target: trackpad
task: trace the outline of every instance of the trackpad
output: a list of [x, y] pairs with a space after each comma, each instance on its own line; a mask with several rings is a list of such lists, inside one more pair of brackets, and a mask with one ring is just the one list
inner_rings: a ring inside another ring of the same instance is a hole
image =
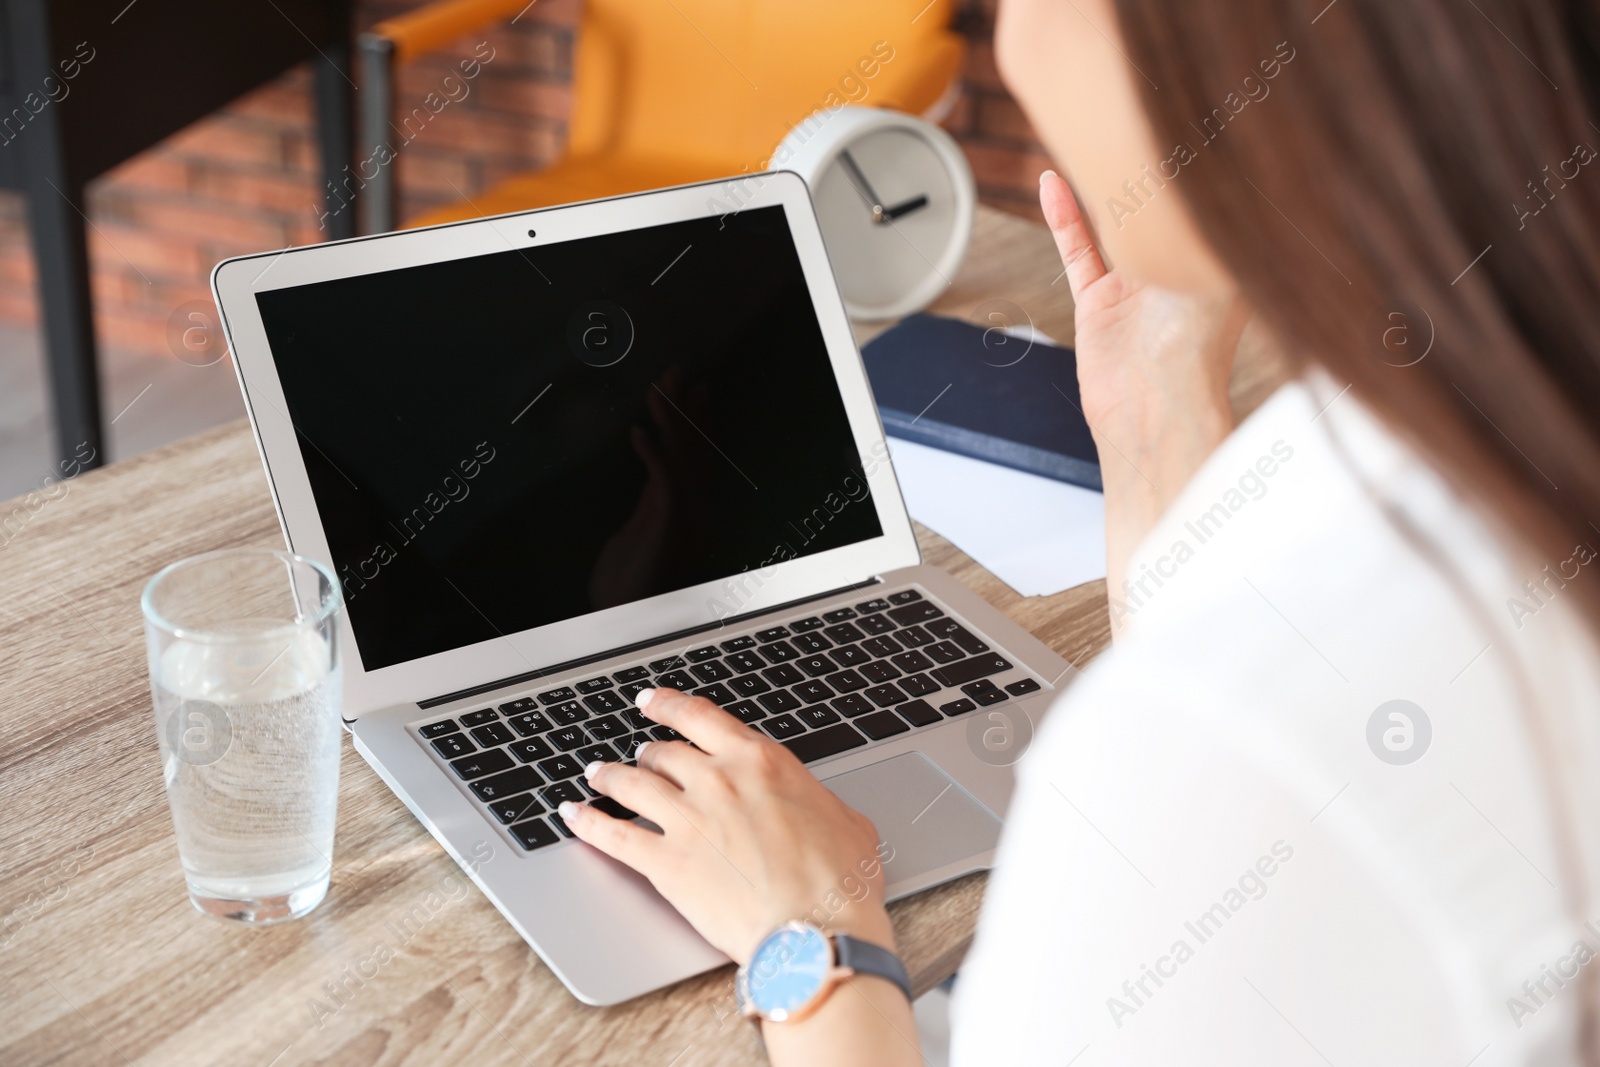
[[891, 854], [885, 865], [886, 884], [890, 887], [996, 847], [1001, 829], [1000, 821], [922, 753], [912, 751], [823, 781], [826, 786], [848, 805], [870, 817]]

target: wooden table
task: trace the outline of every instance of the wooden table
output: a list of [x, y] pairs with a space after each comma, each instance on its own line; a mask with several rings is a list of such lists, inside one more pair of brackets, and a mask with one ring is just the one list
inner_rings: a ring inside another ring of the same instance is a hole
[[[764, 1062], [754, 1030], [731, 1014], [730, 967], [615, 1008], [596, 1009], [577, 1004], [481, 895], [456, 876], [456, 866], [348, 745], [343, 756], [335, 866], [329, 898], [306, 920], [253, 930], [204, 918], [188, 904], [163, 789], [151, 712], [138, 597], [150, 574], [174, 559], [224, 547], [281, 545], [263, 470], [246, 427], [241, 421], [54, 488], [57, 500], [14, 501], [0, 509], [0, 539], [9, 513], [16, 533], [0, 549], [0, 1062], [8, 1065], [144, 1063], [282, 1067], [292, 1064], [648, 1064], [693, 1067]], [[1046, 334], [1072, 342], [1072, 307], [1049, 236], [1036, 225], [985, 210], [968, 261], [937, 310], [963, 315], [996, 296], [1022, 307]], [[1046, 598], [1023, 599], [939, 536], [918, 526], [924, 557], [953, 573], [1070, 660], [1081, 665], [1110, 640], [1102, 581]], [[898, 940], [919, 994], [954, 972], [971, 940], [985, 879], [976, 874], [893, 905]], [[1252, 354], [1236, 384], [1240, 408], [1254, 407], [1273, 381], [1268, 362]], [[405, 944], [391, 924], [419, 902], [433, 917]], [[381, 943], [396, 953], [375, 975], [369, 961]]]

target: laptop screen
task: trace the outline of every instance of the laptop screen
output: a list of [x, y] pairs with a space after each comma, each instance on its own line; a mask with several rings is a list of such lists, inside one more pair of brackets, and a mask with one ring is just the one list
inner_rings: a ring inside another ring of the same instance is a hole
[[258, 293], [257, 300], [365, 668], [378, 669], [882, 535], [783, 207], [773, 207]]

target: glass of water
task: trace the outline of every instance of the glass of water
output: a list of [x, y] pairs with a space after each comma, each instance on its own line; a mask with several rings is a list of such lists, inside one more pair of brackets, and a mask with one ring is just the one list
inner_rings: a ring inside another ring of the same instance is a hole
[[215, 552], [174, 563], [153, 577], [142, 596], [156, 728], [179, 850], [192, 903], [206, 914], [258, 925], [298, 917], [311, 911], [325, 896], [331, 873], [342, 727], [341, 682], [336, 637], [341, 588], [335, 575], [321, 563], [281, 551], [242, 549]]

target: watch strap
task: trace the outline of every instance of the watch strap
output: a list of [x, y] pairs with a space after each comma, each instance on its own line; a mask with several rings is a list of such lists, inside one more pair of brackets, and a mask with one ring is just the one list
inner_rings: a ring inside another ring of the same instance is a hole
[[901, 990], [909, 1002], [914, 999], [908, 974], [900, 958], [888, 949], [841, 933], [834, 936], [833, 940], [838, 964], [857, 973], [881, 977], [891, 982]]

